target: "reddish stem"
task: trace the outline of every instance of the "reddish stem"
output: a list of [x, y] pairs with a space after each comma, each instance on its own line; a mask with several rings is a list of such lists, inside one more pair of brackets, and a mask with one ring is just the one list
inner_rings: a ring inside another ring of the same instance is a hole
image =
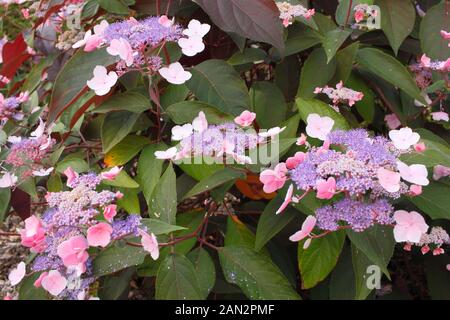
[[350, 0], [349, 2], [349, 6], [347, 12], [345, 23], [345, 25], [347, 25], [349, 21], [350, 16], [352, 7], [352, 2], [354, 1]]
[[204, 239], [199, 238], [198, 241], [199, 239], [200, 244], [204, 244], [204, 245], [208, 246], [217, 251], [217, 250], [221, 249], [220, 248], [208, 242]]
[[[185, 240], [197, 237], [203, 226], [206, 222], [208, 218], [208, 215], [206, 214], [203, 220], [195, 230], [191, 233], [181, 237], [177, 238], [165, 243], [159, 243], [160, 248], [161, 247], [174, 245]], [[126, 244], [131, 246], [138, 247], [142, 247], [142, 244], [138, 243], [130, 242], [127, 241]]]
[[158, 17], [160, 14], [160, 0], [157, 0], [156, 3], [156, 13]]
[[20, 234], [12, 232], [0, 232], [0, 236], [20, 236]]
[[168, 0], [167, 8], [166, 9], [166, 14], [165, 12], [166, 16], [167, 16], [169, 12], [171, 4], [171, 0]]

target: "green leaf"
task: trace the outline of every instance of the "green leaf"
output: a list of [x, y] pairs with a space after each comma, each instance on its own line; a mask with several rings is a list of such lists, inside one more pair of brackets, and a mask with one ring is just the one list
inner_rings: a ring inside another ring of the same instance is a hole
[[281, 128], [286, 127], [284, 131], [279, 134], [279, 139], [286, 139], [293, 138], [297, 137], [297, 132], [301, 119], [300, 114], [296, 113], [296, 114], [290, 117], [290, 118], [283, 122], [279, 125]]
[[105, 156], [104, 160], [105, 164], [109, 167], [118, 166], [125, 164], [130, 160], [136, 156], [147, 144], [150, 144], [150, 140], [142, 136], [129, 135], [120, 142], [113, 147]]
[[[297, 140], [297, 138], [290, 138], [288, 139], [279, 139], [278, 141], [265, 144], [258, 146], [258, 148], [250, 150], [250, 156], [254, 164], [249, 165], [247, 166], [251, 171], [255, 172], [259, 172], [265, 169], [272, 164], [278, 163], [279, 159], [284, 155]], [[252, 159], [258, 159], [256, 161]]]
[[176, 176], [172, 164], [169, 165], [159, 181], [155, 187], [149, 205], [149, 211], [150, 215], [154, 216], [169, 224], [175, 224], [176, 222], [177, 203], [176, 182]]
[[185, 199], [204, 192], [209, 191], [227, 182], [235, 180], [239, 178], [243, 179], [245, 175], [243, 172], [229, 168], [225, 168], [214, 173], [213, 174], [202, 180], [197, 184], [185, 195], [184, 195], [183, 199]]
[[20, 285], [19, 292], [19, 300], [49, 300], [49, 297], [46, 291], [41, 287], [42, 288], [37, 288], [34, 286], [34, 282], [39, 278], [40, 274], [40, 273], [37, 272], [30, 275], [31, 276], [26, 276], [22, 281]]
[[213, 174], [218, 171], [224, 168], [224, 165], [222, 164], [215, 163], [213, 158], [205, 157], [196, 157], [191, 159], [191, 163], [180, 163], [179, 166], [183, 171], [191, 177], [198, 181], [205, 179]]
[[[441, 37], [440, 32], [442, 30], [448, 31], [449, 12], [445, 1], [439, 1], [441, 2], [428, 9], [420, 25], [420, 39], [422, 51], [428, 56], [433, 59], [442, 60], [446, 60], [450, 55], [450, 47], [448, 47], [448, 41], [444, 41]], [[446, 30], [444, 26], [448, 27]]]
[[90, 18], [94, 16], [98, 11], [99, 7], [98, 1], [96, 0], [88, 0], [84, 5], [82, 10], [81, 17], [83, 19]]
[[[254, 250], [255, 246], [255, 239], [256, 239], [255, 235], [237, 216], [233, 215], [228, 217], [227, 222], [227, 227], [224, 244], [227, 247], [235, 246], [244, 247]], [[260, 252], [260, 253], [265, 255], [270, 258], [269, 252], [265, 249]]]
[[314, 193], [310, 192], [300, 201], [294, 205], [295, 208], [306, 215], [315, 215], [315, 211], [323, 205], [321, 201], [318, 199]]
[[227, 62], [231, 65], [234, 66], [238, 66], [265, 60], [267, 56], [266, 52], [261, 49], [257, 48], [247, 48], [242, 52], [238, 51], [229, 58]]
[[392, 48], [396, 55], [397, 55], [399, 47], [412, 31], [414, 27], [416, 14], [414, 6], [410, 0], [398, 0], [394, 1], [384, 0], [378, 0], [374, 3], [380, 7], [381, 28], [387, 37]]
[[446, 271], [446, 267], [450, 262], [448, 255], [440, 255], [438, 256], [428, 256], [425, 262], [426, 281], [428, 286], [428, 290], [429, 294], [433, 300], [450, 300], [450, 272]]
[[336, 69], [336, 60], [332, 59], [328, 64], [327, 61], [327, 56], [323, 48], [318, 48], [313, 51], [308, 57], [304, 63], [301, 71], [300, 82], [297, 95], [303, 98], [311, 98], [315, 97], [314, 90], [317, 87], [322, 87], [327, 84], [329, 80], [333, 77]]
[[2, 145], [6, 143], [7, 141], [8, 136], [7, 135], [4, 131], [0, 129], [0, 145]]
[[[187, 229], [179, 231], [175, 233], [175, 237], [182, 237], [186, 235], [191, 234], [196, 230], [198, 230], [199, 225], [202, 223], [205, 215], [205, 211], [191, 211], [193, 212], [183, 213], [177, 216], [177, 225], [185, 227]], [[175, 252], [182, 254], [186, 254], [194, 247], [197, 242], [197, 238], [191, 238], [179, 243], [175, 245]]]
[[221, 265], [227, 282], [234, 284], [240, 287], [243, 292], [249, 299], [260, 300], [296, 300], [300, 299], [299, 295], [295, 292], [288, 281], [278, 268], [266, 255], [256, 252], [246, 247], [234, 246], [222, 248], [218, 251]]
[[367, 268], [373, 264], [367, 257], [363, 252], [353, 245], [351, 247], [352, 257], [352, 261], [354, 273], [355, 281], [355, 300], [362, 300], [366, 299], [369, 294], [371, 293], [372, 289], [369, 289], [367, 285]]
[[[394, 86], [390, 83], [375, 75], [365, 70], [360, 69], [357, 74], [360, 75], [364, 78], [364, 81], [373, 86], [373, 90], [378, 94], [383, 94], [385, 99], [389, 104], [388, 106], [389, 112], [393, 112], [399, 119], [401, 123], [406, 125], [407, 119], [406, 115], [403, 113], [401, 105], [401, 93], [409, 98], [412, 98], [405, 92], [399, 92], [398, 88]], [[379, 124], [381, 125], [385, 123], [384, 122]], [[379, 110], [378, 104], [376, 104]]]
[[243, 52], [245, 48], [247, 40], [246, 38], [239, 35], [235, 33], [231, 32], [228, 33], [230, 37], [236, 45], [241, 53], [242, 52]]
[[121, 170], [119, 174], [112, 180], [103, 180], [102, 183], [106, 185], [117, 187], [128, 188], [139, 188], [139, 184], [132, 178], [128, 175], [128, 173], [123, 170]]
[[22, 84], [21, 92], [27, 91], [30, 93], [34, 91], [42, 82], [42, 75], [46, 69], [52, 65], [56, 58], [56, 54], [52, 54], [40, 60], [31, 70], [28, 74], [23, 85]]
[[424, 212], [433, 219], [450, 219], [450, 199], [449, 195], [450, 189], [450, 185], [436, 181], [431, 181], [429, 185], [423, 188], [423, 192], [418, 196], [410, 198], [410, 201], [415, 204], [418, 208]]
[[331, 275], [328, 286], [329, 288], [329, 300], [350, 300], [354, 299], [355, 295], [355, 279], [354, 275], [352, 262], [351, 251], [349, 246], [344, 246], [338, 262]]
[[285, 52], [286, 56], [287, 56], [303, 51], [312, 47], [320, 43], [321, 43], [322, 37], [318, 32], [301, 24], [295, 24], [289, 28], [288, 32], [288, 36], [286, 42], [286, 48]]
[[282, 91], [285, 97], [285, 101], [289, 102], [293, 101], [297, 93], [298, 87], [299, 85], [300, 73], [297, 71], [300, 70], [300, 62], [296, 56], [293, 55], [286, 58], [276, 65], [275, 72], [275, 80], [274, 82]]
[[426, 150], [422, 152], [414, 152], [402, 155], [401, 160], [408, 164], [423, 164], [429, 168], [433, 167], [437, 165], [442, 165], [450, 167], [450, 148], [446, 141], [427, 130], [422, 128], [418, 128], [420, 129], [415, 130], [421, 137], [421, 142], [425, 143]]
[[172, 225], [158, 219], [152, 219], [144, 218], [146, 219], [142, 219], [142, 224], [143, 224], [148, 228], [149, 232], [150, 232], [156, 235], [165, 234], [169, 234], [169, 233], [181, 230], [186, 230], [187, 228], [180, 226]]
[[[65, 125], [65, 128], [72, 128], [79, 131], [84, 119], [84, 115], [77, 116], [77, 119], [75, 116], [79, 109], [95, 97], [95, 91], [87, 91], [80, 96], [75, 99], [71, 102], [69, 107], [63, 111], [59, 117], [60, 122]], [[76, 121], [73, 124], [72, 121]]]
[[49, 106], [49, 114], [48, 123], [52, 122], [61, 114], [64, 109], [70, 105], [71, 101], [79, 95], [86, 86], [86, 82], [92, 78], [94, 68], [99, 65], [107, 66], [115, 62], [117, 58], [108, 54], [105, 49], [99, 49], [88, 53], [82, 50], [78, 50], [60, 71], [54, 82], [53, 90]]
[[326, 63], [328, 64], [332, 59], [335, 55], [337, 51], [342, 45], [345, 41], [350, 35], [352, 31], [346, 30], [344, 30], [340, 28], [337, 28], [326, 33], [324, 38], [322, 42], [323, 47], [327, 56], [327, 60]]
[[37, 188], [36, 181], [34, 177], [29, 177], [31, 178], [27, 178], [26, 180], [19, 184], [18, 188], [25, 192], [29, 195], [34, 199], [37, 199], [38, 195], [37, 192]]
[[356, 91], [363, 92], [364, 96], [361, 101], [356, 102], [355, 106], [357, 111], [363, 118], [363, 119], [369, 123], [372, 123], [375, 115], [375, 95], [372, 90], [368, 87], [362, 78], [355, 73], [351, 73], [346, 83], [346, 86]]
[[106, 153], [112, 149], [116, 145], [126, 137], [132, 130], [134, 125], [138, 119], [140, 114], [127, 111], [117, 111], [115, 112], [111, 112], [106, 115], [103, 122], [101, 130], [101, 136], [102, 142], [103, 152]]
[[387, 266], [392, 256], [395, 245], [392, 228], [390, 227], [380, 225], [376, 225], [362, 232], [356, 232], [351, 230], [347, 230], [347, 234], [353, 244], [366, 255], [369, 260], [378, 265], [385, 275], [390, 279], [390, 275]]
[[[185, 255], [194, 247], [197, 242], [197, 238], [189, 238], [170, 247], [162, 247], [160, 251], [160, 255], [159, 259], [155, 261], [148, 256], [147, 257], [143, 265], [139, 267], [138, 271], [138, 275], [143, 276], [152, 277], [156, 275], [161, 264], [171, 252], [173, 247], [176, 253]], [[205, 212], [200, 211], [193, 211], [177, 215], [177, 225], [185, 227], [186, 229], [174, 232], [174, 237], [179, 238], [193, 233], [199, 226], [203, 219]]]
[[314, 16], [314, 20], [318, 27], [319, 33], [323, 36], [328, 32], [336, 28], [337, 26], [331, 17], [327, 15], [316, 12]]
[[7, 212], [8, 213], [10, 205], [11, 192], [10, 188], [0, 188], [0, 223], [3, 222], [6, 217]]
[[254, 82], [251, 88], [250, 93], [252, 109], [257, 114], [256, 120], [259, 126], [266, 129], [277, 126], [286, 119], [287, 107], [283, 94], [274, 83], [266, 81], [257, 81], [259, 82]]
[[138, 195], [139, 191], [137, 188], [132, 189], [126, 188], [119, 188], [119, 191], [122, 192], [123, 196], [121, 199], [117, 199], [117, 205], [121, 208], [123, 209], [130, 214], [138, 214], [141, 212], [139, 199]]
[[102, 300], [117, 300], [121, 298], [125, 294], [129, 288], [131, 279], [135, 273], [135, 268], [128, 268], [117, 274], [110, 275], [102, 278], [100, 286], [98, 293], [98, 297]]
[[156, 159], [154, 152], [159, 150], [163, 150], [166, 146], [162, 143], [158, 144], [154, 144], [147, 146], [143, 149], [139, 158], [137, 172], [137, 180], [139, 183], [142, 191], [148, 205], [150, 203], [151, 197], [155, 187], [159, 181], [162, 171], [164, 160]]
[[167, 114], [175, 124], [185, 124], [193, 121], [198, 115], [200, 111], [203, 111], [208, 121], [208, 123], [215, 124], [233, 120], [233, 117], [227, 114], [222, 112], [213, 106], [211, 106], [206, 103], [199, 101], [183, 101], [170, 105], [166, 110]]
[[444, 89], [446, 84], [444, 80], [438, 80], [429, 86], [425, 89], [424, 89], [426, 93], [434, 93], [436, 91]]
[[225, 32], [231, 32], [239, 35], [245, 38], [268, 43], [277, 48], [280, 52], [284, 52], [283, 29], [279, 19], [279, 11], [273, 0], [231, 0], [227, 1], [217, 0], [196, 0], [195, 2], [202, 8], [216, 25]]
[[204, 62], [196, 66], [191, 70], [192, 78], [186, 84], [189, 89], [193, 92], [198, 99], [218, 108], [222, 112], [234, 115], [239, 115], [244, 109], [248, 109], [249, 105], [249, 98], [246, 86], [244, 82], [239, 76], [232, 66], [221, 60], [212, 59]]
[[342, 250], [345, 238], [345, 232], [339, 231], [317, 239], [313, 239], [310, 245], [307, 249], [303, 249], [304, 241], [299, 242], [298, 249], [298, 264], [302, 279], [302, 289], [308, 289], [313, 287], [326, 278], [336, 265], [340, 254]]
[[156, 279], [156, 289], [155, 298], [159, 300], [197, 300], [202, 299], [203, 293], [199, 286], [195, 268], [191, 261], [184, 256], [179, 254], [169, 254], [159, 267]]
[[127, 15], [129, 12], [129, 8], [120, 0], [97, 0], [100, 6], [107, 11], [111, 13], [118, 14], [122, 14]]
[[191, 261], [194, 266], [195, 272], [197, 275], [197, 277], [199, 288], [202, 293], [202, 296], [205, 300], [214, 286], [216, 279], [216, 275], [215, 266], [213, 261], [209, 253], [203, 248], [199, 247], [192, 251], [186, 257]]
[[218, 202], [222, 202], [225, 197], [232, 187], [234, 186], [235, 182], [234, 180], [227, 182], [216, 188], [212, 190], [211, 191], [211, 196], [214, 201]]
[[309, 114], [315, 113], [321, 116], [327, 116], [333, 119], [335, 123], [332, 130], [339, 129], [347, 130], [351, 128], [345, 118], [334, 110], [328, 105], [320, 100], [314, 99], [309, 99], [297, 98], [296, 103], [297, 107], [302, 118], [305, 123]]
[[75, 171], [78, 173], [86, 172], [89, 171], [89, 165], [84, 159], [73, 157], [68, 156], [65, 158], [57, 164], [56, 169], [57, 172], [62, 174], [68, 167], [70, 167]]
[[353, 65], [359, 48], [359, 44], [360, 43], [356, 42], [338, 51], [336, 55], [336, 72], [333, 78], [332, 83], [337, 83], [342, 80], [346, 84], [349, 77], [353, 68]]
[[135, 91], [128, 91], [116, 94], [101, 104], [96, 108], [94, 110], [95, 113], [106, 113], [112, 111], [127, 111], [137, 113], [139, 114], [150, 109], [151, 104], [148, 98], [140, 93]]
[[61, 177], [59, 173], [54, 173], [50, 175], [48, 180], [47, 183], [47, 188], [48, 192], [59, 192], [63, 190], [63, 184], [61, 180]]
[[161, 95], [160, 100], [161, 106], [165, 109], [166, 109], [173, 104], [180, 102], [186, 99], [187, 95], [188, 95], [189, 91], [185, 84], [179, 85], [169, 84]]
[[424, 99], [414, 80], [406, 67], [393, 57], [378, 49], [372, 48], [365, 48], [359, 50], [357, 55], [358, 61], [361, 65], [361, 66], [395, 86], [399, 88], [415, 99], [425, 103]]
[[107, 248], [103, 250], [97, 255], [93, 261], [93, 271], [96, 276], [100, 276], [110, 274], [121, 270], [131, 266], [135, 266], [143, 263], [145, 257], [148, 253], [143, 249], [144, 248], [125, 245], [122, 247], [116, 246], [112, 246]]
[[256, 232], [255, 249], [256, 251], [260, 251], [265, 245], [268, 242], [285, 227], [296, 217], [298, 216], [298, 212], [294, 208], [289, 207], [284, 211], [277, 215], [275, 213], [281, 205], [284, 199], [284, 196], [282, 192], [279, 192], [277, 196], [268, 203], [261, 215], [259, 219]]

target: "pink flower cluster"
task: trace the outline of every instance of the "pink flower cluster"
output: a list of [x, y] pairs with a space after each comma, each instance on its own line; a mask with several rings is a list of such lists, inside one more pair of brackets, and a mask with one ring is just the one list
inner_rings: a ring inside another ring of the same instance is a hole
[[31, 252], [38, 253], [42, 252], [46, 248], [45, 235], [45, 230], [41, 220], [35, 216], [32, 216], [25, 220], [25, 229], [20, 230], [21, 240], [22, 245], [31, 249]]
[[[0, 64], [3, 63], [3, 59], [2, 55], [3, 51], [3, 47], [8, 40], [6, 36], [2, 37], [4, 38], [0, 38]], [[0, 76], [0, 80], [1, 82], [1, 78]]]
[[[404, 250], [408, 251], [412, 251], [412, 246], [416, 246], [421, 248], [422, 255], [432, 251], [432, 255], [440, 255], [445, 253], [444, 249], [441, 247], [445, 244], [450, 244], [450, 238], [447, 232], [441, 227], [432, 227], [430, 232], [426, 233], [428, 226], [425, 226], [424, 222], [420, 221], [419, 224], [421, 224], [423, 229], [419, 230], [416, 225], [416, 229], [410, 227], [411, 223], [410, 219], [407, 221], [401, 221], [407, 224], [406, 229], [404, 226], [404, 229], [421, 231], [426, 230], [425, 232], [420, 234], [419, 240], [415, 242], [408, 241], [404, 246]], [[411, 212], [411, 214], [415, 212]]]
[[420, 60], [420, 65], [426, 70], [439, 72], [443, 73], [447, 73], [450, 72], [450, 58], [444, 61], [436, 60], [432, 60], [425, 54], [423, 54]]
[[[113, 180], [120, 173], [121, 169], [116, 167], [99, 175], [91, 173], [80, 175], [69, 167], [65, 172], [67, 179], [67, 185], [73, 190], [53, 193], [47, 193], [46, 198], [49, 208], [41, 218], [34, 215], [25, 220], [25, 228], [20, 231], [22, 245], [31, 249], [31, 251], [38, 254], [34, 260], [30, 270], [34, 272], [41, 272], [39, 278], [35, 281], [34, 286], [43, 288], [53, 296], [66, 299], [84, 299], [88, 296], [89, 286], [95, 279], [92, 273], [92, 258], [88, 251], [90, 247], [107, 248], [113, 240], [129, 236], [136, 236], [140, 235], [143, 248], [149, 252], [154, 259], [158, 259], [159, 251], [157, 239], [153, 234], [148, 234], [145, 227], [136, 226], [136, 230], [130, 229], [123, 223], [116, 223], [117, 207], [112, 202], [123, 195], [105, 190], [99, 192], [94, 189], [103, 180]], [[12, 284], [17, 285], [25, 275], [25, 264], [21, 265], [11, 271], [10, 278]], [[131, 234], [122, 233], [124, 226]], [[120, 237], [113, 236], [120, 233]]]
[[224, 158], [229, 159], [233, 159], [240, 164], [252, 163], [252, 159], [246, 155], [246, 151], [256, 148], [257, 145], [265, 142], [267, 138], [274, 137], [285, 129], [276, 127], [270, 129], [266, 132], [260, 132], [258, 135], [255, 130], [249, 129], [244, 131], [243, 128], [251, 126], [256, 117], [255, 113], [245, 110], [231, 122], [227, 122], [222, 124], [209, 124], [204, 112], [199, 112], [198, 116], [190, 123], [182, 125], [177, 125], [172, 128], [172, 141], [180, 141], [179, 145], [168, 149], [164, 151], [156, 151], [155, 156], [159, 159], [165, 159], [176, 160], [189, 159], [202, 156], [207, 157], [211, 157], [219, 162]]
[[294, 18], [299, 17], [304, 17], [305, 19], [309, 19], [315, 14], [315, 10], [313, 9], [308, 9], [301, 5], [300, 4], [296, 5], [291, 4], [288, 2], [277, 2], [276, 4], [280, 13], [279, 17], [282, 21], [284, 27], [287, 27], [293, 23]]
[[12, 167], [10, 171], [15, 175], [23, 179], [33, 176], [47, 176], [53, 171], [53, 167], [47, 168], [45, 162], [52, 148], [56, 141], [50, 137], [51, 128], [46, 128], [45, 123], [39, 118], [39, 124], [36, 129], [32, 132], [30, 138], [25, 138], [14, 136], [10, 136], [8, 139], [9, 145], [9, 152], [3, 163]]
[[0, 5], [9, 6], [7, 5], [14, 4], [21, 4], [29, 0], [0, 0]]
[[107, 46], [107, 51], [111, 56], [116, 56], [120, 59], [116, 66], [116, 71], [109, 71], [103, 66], [96, 66], [93, 73], [94, 77], [87, 82], [88, 87], [100, 96], [107, 94], [116, 83], [119, 76], [129, 71], [138, 71], [152, 76], [158, 71], [161, 76], [169, 82], [175, 84], [182, 84], [191, 78], [191, 73], [184, 70], [179, 62], [175, 62], [161, 68], [162, 60], [158, 55], [151, 56], [148, 52], [157, 51], [158, 46], [164, 46], [166, 42], [176, 41], [186, 56], [193, 56], [201, 52], [205, 49], [203, 38], [210, 30], [210, 25], [201, 23], [197, 20], [191, 20], [185, 30], [164, 15], [157, 17], [152, 17], [139, 21], [133, 18], [123, 21], [110, 24], [105, 20], [93, 27], [93, 31], [87, 31], [83, 39], [74, 44], [73, 48], [84, 47], [84, 51], [92, 51], [103, 46]]
[[433, 179], [436, 180], [450, 176], [450, 167], [448, 167], [441, 165], [436, 165], [433, 169]]
[[[10, 119], [20, 121], [24, 118], [24, 113], [19, 108], [21, 103], [28, 101], [29, 97], [28, 92], [24, 92], [16, 96], [5, 98], [0, 92], [0, 127]], [[1, 51], [0, 54], [1, 56]]]
[[364, 96], [363, 92], [359, 92], [351, 89], [344, 86], [341, 80], [336, 86], [336, 88], [326, 86], [322, 88], [317, 87], [314, 92], [315, 94], [324, 93], [333, 101], [333, 105], [336, 106], [339, 104], [349, 104], [347, 105], [352, 106], [357, 102], [362, 100]]
[[356, 23], [352, 25], [352, 28], [357, 29], [370, 29], [374, 27], [369, 24], [369, 23], [361, 23], [365, 21], [369, 22], [369, 20], [373, 20], [374, 18], [378, 17], [379, 14], [375, 7], [364, 3], [360, 4], [357, 4], [353, 9], [354, 12], [353, 17]]
[[[331, 131], [334, 124], [332, 119], [314, 114], [309, 114], [307, 121], [307, 134], [312, 137], [325, 141], [322, 147], [310, 147], [302, 138], [302, 144], [307, 146], [307, 152], [297, 152], [284, 163], [280, 163], [273, 168], [262, 171], [260, 177], [265, 192], [272, 193], [282, 188], [289, 179], [293, 182], [288, 188], [285, 200], [276, 213], [280, 213], [292, 202], [297, 203], [310, 192], [315, 192], [316, 199], [329, 200], [342, 193], [344, 197], [339, 196], [333, 204], [317, 209], [315, 217], [308, 217], [300, 231], [291, 237], [291, 241], [300, 241], [306, 237], [315, 238], [311, 231], [317, 224], [319, 228], [330, 232], [340, 228], [339, 221], [345, 221], [353, 230], [360, 232], [375, 224], [391, 224], [395, 222], [394, 235], [397, 242], [418, 242], [428, 229], [423, 217], [415, 212], [396, 211], [393, 215], [393, 208], [387, 199], [396, 198], [403, 194], [417, 196], [422, 193], [422, 187], [429, 184], [427, 168], [420, 164], [407, 165], [399, 160], [398, 156], [406, 152], [411, 152], [411, 147], [420, 152], [425, 151], [425, 145], [419, 144], [420, 136], [409, 128], [402, 128], [398, 130], [391, 130], [389, 134], [391, 141], [381, 137], [370, 138], [366, 131], [361, 129]], [[294, 186], [304, 192], [294, 196]], [[331, 145], [338, 146], [338, 149], [330, 149]], [[305, 243], [306, 248], [310, 240]]]
[[[449, 41], [450, 39], [450, 33], [445, 31], [446, 30], [441, 30], [440, 33], [442, 38], [445, 40]], [[450, 48], [450, 41], [448, 45]]]

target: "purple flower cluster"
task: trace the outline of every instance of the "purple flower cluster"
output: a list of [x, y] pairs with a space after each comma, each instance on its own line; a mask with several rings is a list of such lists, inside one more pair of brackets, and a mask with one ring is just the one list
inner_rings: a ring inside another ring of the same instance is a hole
[[[134, 66], [144, 66], [150, 71], [155, 72], [161, 68], [162, 64], [162, 59], [156, 55], [152, 55], [151, 49], [162, 43], [178, 41], [182, 36], [183, 29], [180, 25], [176, 24], [169, 27], [163, 25], [158, 21], [159, 17], [150, 17], [143, 20], [130, 19], [110, 24], [105, 30], [103, 35], [105, 42], [109, 44], [114, 40], [124, 39], [129, 43], [134, 53]], [[116, 67], [119, 75], [123, 74], [128, 68], [124, 61], [120, 61]], [[150, 48], [150, 52], [146, 51]]]
[[420, 89], [424, 89], [431, 85], [433, 81], [432, 78], [432, 71], [428, 69], [423, 67], [420, 63], [415, 63], [409, 66], [410, 70], [414, 73], [415, 79], [417, 84]]
[[145, 226], [141, 225], [141, 216], [133, 214], [128, 216], [122, 220], [115, 220], [112, 224], [113, 232], [112, 230], [111, 239], [116, 240], [122, 238], [129, 235], [139, 236], [138, 229], [146, 230]]
[[342, 190], [353, 196], [361, 195], [372, 189], [378, 190], [378, 180], [376, 176], [377, 170], [381, 167], [391, 169], [395, 169], [397, 159], [399, 154], [390, 141], [382, 137], [370, 138], [367, 132], [363, 129], [348, 130], [350, 131], [337, 130], [330, 133], [327, 138], [332, 145], [336, 146], [338, 150], [318, 148], [313, 147], [307, 154], [304, 161], [294, 169], [290, 171], [291, 178], [296, 184], [299, 189], [307, 190], [315, 187], [318, 180], [322, 179], [326, 179], [331, 176], [335, 178], [337, 189]]
[[15, 121], [20, 121], [24, 118], [24, 114], [23, 113], [19, 108], [20, 104], [23, 102], [20, 97], [11, 97], [5, 98], [1, 93], [0, 96], [0, 123], [3, 124], [10, 119], [17, 120]]
[[47, 193], [46, 199], [50, 208], [42, 215], [42, 221], [45, 229], [46, 239], [46, 249], [35, 258], [31, 269], [36, 272], [51, 270], [58, 270], [68, 281], [67, 288], [57, 297], [65, 299], [79, 299], [85, 292], [89, 286], [95, 279], [92, 275], [92, 261], [90, 257], [86, 262], [85, 269], [80, 276], [80, 270], [66, 267], [58, 253], [58, 248], [62, 242], [77, 236], [84, 236], [85, 229], [98, 223], [96, 219], [101, 213], [101, 208], [115, 201], [116, 197], [116, 193], [106, 190], [96, 191], [96, 188], [103, 178], [93, 173], [88, 173], [74, 178], [69, 184], [72, 190], [51, 193]]
[[22, 138], [18, 141], [11, 144], [9, 152], [3, 163], [10, 165], [14, 168], [14, 171], [18, 171], [22, 179], [26, 178], [33, 175], [33, 171], [37, 171], [44, 168], [43, 162], [46, 158], [55, 142], [55, 140], [47, 136], [43, 135], [37, 138]]
[[49, 140], [47, 136], [42, 136], [38, 138], [23, 138], [19, 141], [11, 145], [10, 151], [5, 161], [8, 164], [18, 167], [31, 164], [29, 163], [39, 163], [43, 160], [47, 153], [47, 149], [51, 148], [51, 147], [55, 142], [54, 138]]
[[386, 198], [397, 198], [408, 191], [406, 184], [402, 183], [399, 191], [391, 193], [386, 191], [380, 184], [376, 172], [381, 168], [396, 171], [398, 158], [400, 154], [390, 141], [381, 136], [371, 137], [365, 129], [354, 129], [349, 131], [337, 130], [332, 132], [326, 137], [333, 149], [312, 147], [307, 153], [304, 160], [293, 169], [289, 171], [289, 176], [298, 188], [305, 191], [316, 189], [318, 181], [325, 181], [330, 178], [334, 179], [337, 192], [344, 194], [344, 199], [316, 210], [319, 227], [326, 230], [337, 230], [340, 221], [345, 222], [356, 231], [361, 231], [371, 226], [375, 223], [387, 224], [392, 222], [391, 214], [393, 213], [393, 209]]
[[150, 17], [143, 20], [130, 19], [110, 24], [104, 32], [104, 39], [109, 43], [115, 39], [119, 40], [122, 38], [128, 41], [134, 50], [138, 50], [144, 47], [150, 46], [151, 47], [155, 46], [163, 42], [174, 42], [181, 38], [183, 30], [181, 26], [175, 24], [171, 27], [164, 26], [158, 22], [159, 17]]
[[241, 156], [245, 156], [245, 150], [256, 148], [260, 140], [257, 134], [254, 130], [244, 130], [234, 123], [222, 123], [224, 124], [213, 125], [209, 125], [207, 129], [201, 132], [195, 132], [191, 135], [180, 142], [182, 153], [192, 157], [199, 156], [219, 156], [225, 153], [230, 154], [235, 154]]
[[333, 204], [325, 206], [316, 210], [317, 226], [322, 229], [333, 231], [337, 230], [339, 226], [339, 222], [346, 222], [355, 231], [360, 232], [372, 226], [376, 223], [381, 224], [388, 224], [393, 223], [392, 213], [394, 209], [386, 199], [381, 199], [367, 203], [349, 198], [345, 198]]
[[389, 140], [381, 136], [378, 136], [371, 138], [366, 130], [362, 129], [354, 129], [349, 131], [337, 130], [332, 132], [327, 136], [331, 144], [342, 146], [349, 153], [353, 154], [355, 159], [368, 163], [372, 163], [378, 165], [383, 165], [394, 166], [399, 155], [398, 151]]
[[50, 207], [54, 209], [49, 211], [43, 216], [43, 220], [46, 224], [48, 229], [54, 229], [54, 234], [58, 235], [59, 228], [63, 228], [64, 233], [71, 230], [70, 228], [75, 229], [82, 227], [88, 227], [98, 222], [94, 219], [100, 212], [98, 209], [112, 203], [116, 198], [116, 193], [107, 190], [103, 190], [99, 192], [95, 190], [96, 186], [101, 182], [101, 178], [92, 172], [78, 177], [69, 185], [74, 189], [70, 191], [47, 193], [46, 199]]

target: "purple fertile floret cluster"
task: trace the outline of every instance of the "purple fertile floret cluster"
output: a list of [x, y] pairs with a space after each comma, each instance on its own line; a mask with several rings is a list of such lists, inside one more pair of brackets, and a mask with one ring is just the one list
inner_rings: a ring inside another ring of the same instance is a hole
[[332, 176], [336, 182], [336, 188], [345, 198], [316, 210], [316, 216], [319, 227], [325, 230], [336, 230], [345, 221], [354, 231], [363, 231], [376, 223], [381, 224], [387, 224], [392, 223], [393, 208], [387, 200], [389, 198], [397, 198], [408, 191], [407, 185], [402, 185], [399, 191], [394, 193], [387, 193], [378, 182], [377, 173], [379, 168], [396, 170], [396, 163], [400, 154], [390, 141], [383, 137], [370, 137], [367, 131], [363, 129], [356, 129], [348, 131], [337, 130], [330, 133], [327, 138], [333, 149], [312, 147], [307, 153], [305, 160], [288, 173], [299, 190], [313, 190], [319, 180], [326, 180]]

